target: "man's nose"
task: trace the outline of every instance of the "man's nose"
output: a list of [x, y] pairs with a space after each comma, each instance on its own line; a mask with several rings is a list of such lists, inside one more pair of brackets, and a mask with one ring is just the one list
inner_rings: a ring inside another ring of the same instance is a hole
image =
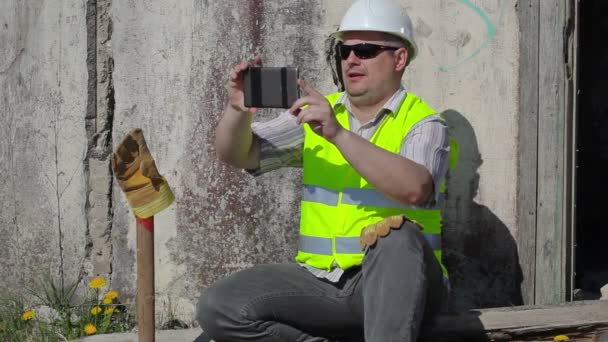
[[348, 63], [359, 63], [360, 61], [360, 59], [356, 56], [354, 51], [352, 50], [351, 50], [348, 55], [346, 59], [344, 60]]

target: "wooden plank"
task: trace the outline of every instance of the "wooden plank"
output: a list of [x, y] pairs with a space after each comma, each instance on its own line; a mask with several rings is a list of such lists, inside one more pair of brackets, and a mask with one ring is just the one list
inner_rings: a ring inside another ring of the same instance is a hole
[[519, 258], [523, 276], [521, 287], [524, 304], [529, 305], [534, 304], [535, 286], [536, 242], [536, 198], [538, 150], [537, 142], [538, 136], [538, 60], [539, 25], [539, 1], [533, 0], [523, 0], [518, 3], [517, 10], [519, 22], [519, 57], [519, 120], [518, 153], [517, 216], [517, 228], [516, 237], [519, 254]]
[[463, 313], [439, 316], [431, 325], [425, 326], [422, 332], [422, 336], [425, 341], [459, 341], [494, 340], [518, 340], [536, 336], [555, 335], [569, 332], [579, 334], [585, 332], [591, 333], [608, 328], [608, 301], [590, 301], [551, 306], [528, 306], [480, 310], [475, 310]]
[[579, 87], [578, 80], [578, 55], [579, 51], [578, 42], [578, 35], [580, 31], [580, 22], [579, 18], [580, 10], [580, 1], [570, 0], [567, 3], [566, 13], [567, 23], [565, 32], [566, 46], [565, 52], [566, 62], [566, 83], [565, 87], [566, 99], [566, 136], [565, 140], [566, 156], [565, 179], [566, 185], [565, 190], [565, 228], [567, 233], [566, 260], [567, 263], [566, 274], [567, 285], [566, 290], [566, 300], [572, 300], [575, 286], [575, 260], [576, 218], [576, 205], [577, 151], [576, 149], [578, 117], [577, 100], [577, 95]]
[[518, 331], [530, 331], [547, 327], [554, 329], [561, 327], [569, 327], [582, 326], [596, 324], [608, 324], [608, 301], [593, 301], [591, 302], [576, 302], [573, 304], [539, 307], [527, 307], [523, 309], [514, 308], [502, 311], [498, 310], [484, 310], [480, 312], [479, 318], [482, 324], [487, 331], [507, 330]]
[[566, 1], [540, 1], [539, 42], [539, 108], [538, 131], [538, 173], [537, 206], [535, 300], [535, 304], [546, 304], [563, 302], [566, 298], [566, 245], [567, 235], [564, 218], [565, 156], [565, 94], [564, 33]]

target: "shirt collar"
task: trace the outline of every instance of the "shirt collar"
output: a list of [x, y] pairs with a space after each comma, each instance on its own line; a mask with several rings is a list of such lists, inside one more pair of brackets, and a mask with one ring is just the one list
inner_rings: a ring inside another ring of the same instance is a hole
[[[399, 88], [383, 106], [380, 111], [376, 114], [376, 118], [386, 113], [391, 113], [394, 117], [397, 113], [402, 104], [406, 96], [407, 92], [403, 84], [401, 84]], [[350, 104], [347, 93], [344, 91], [340, 97], [334, 105], [334, 111], [339, 106], [344, 105], [350, 113]]]

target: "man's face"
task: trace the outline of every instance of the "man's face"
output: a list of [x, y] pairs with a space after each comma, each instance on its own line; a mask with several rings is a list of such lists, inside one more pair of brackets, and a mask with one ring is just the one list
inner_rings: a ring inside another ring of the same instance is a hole
[[[341, 62], [344, 84], [346, 91], [353, 102], [357, 102], [363, 104], [372, 104], [393, 94], [395, 90], [395, 84], [400, 82], [401, 72], [405, 66], [403, 59], [407, 60], [407, 53], [404, 48], [391, 50], [392, 49], [381, 50], [375, 57], [364, 59], [357, 57], [354, 52], [350, 52], [348, 56], [344, 56]], [[349, 46], [357, 44], [368, 43], [385, 46], [398, 47], [398, 43], [386, 41], [383, 34], [376, 32], [370, 32], [363, 31], [359, 32], [348, 32], [344, 34], [342, 44]]]

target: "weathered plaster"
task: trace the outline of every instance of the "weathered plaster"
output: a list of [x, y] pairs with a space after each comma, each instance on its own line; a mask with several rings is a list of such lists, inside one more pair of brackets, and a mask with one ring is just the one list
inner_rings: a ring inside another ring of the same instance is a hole
[[85, 223], [82, 215], [85, 197], [83, 174], [83, 160], [86, 150], [83, 116], [86, 105], [86, 51], [85, 8], [82, 2], [68, 1], [58, 4], [3, 1], [0, 5], [0, 117], [0, 179], [0, 231], [3, 261], [0, 267], [1, 287], [20, 292], [24, 285], [48, 273], [67, 282], [76, 280], [80, 272], [85, 246]]
[[113, 180], [110, 168], [110, 160], [112, 149], [112, 129], [114, 118], [115, 101], [114, 97], [113, 76], [114, 63], [112, 55], [111, 41], [112, 33], [112, 19], [109, 14], [112, 7], [112, 0], [88, 0], [87, 5], [87, 33], [88, 101], [85, 127], [88, 141], [86, 158], [84, 162], [87, 185], [87, 199], [85, 211], [85, 215], [87, 222], [87, 240], [86, 259], [84, 263], [84, 268], [88, 276], [101, 275], [111, 279], [112, 271], [111, 265], [113, 254], [111, 241], [112, 233], [112, 188]]

